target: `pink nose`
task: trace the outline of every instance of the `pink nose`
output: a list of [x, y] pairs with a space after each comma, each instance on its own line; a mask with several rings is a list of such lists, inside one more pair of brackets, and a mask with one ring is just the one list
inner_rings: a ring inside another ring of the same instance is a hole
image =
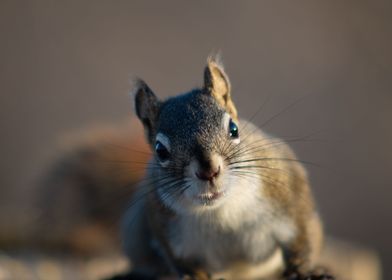
[[206, 181], [211, 181], [219, 175], [220, 171], [220, 165], [218, 168], [214, 170], [212, 169], [207, 170], [203, 170], [196, 172], [196, 176], [200, 179]]

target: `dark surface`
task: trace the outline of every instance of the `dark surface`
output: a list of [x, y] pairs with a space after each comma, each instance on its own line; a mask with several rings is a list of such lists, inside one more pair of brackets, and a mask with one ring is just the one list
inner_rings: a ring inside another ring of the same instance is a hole
[[[301, 159], [322, 164], [321, 169], [311, 165], [308, 167], [328, 233], [373, 247], [381, 254], [384, 264], [392, 263], [391, 220], [392, 118], [392, 16], [391, 1], [298, 1], [285, 3], [273, 1], [209, 1], [187, 2], [179, 1], [163, 2], [141, 1], [92, 2], [68, 1], [60, 3], [49, 1], [0, 1], [0, 122], [1, 136], [0, 165], [1, 205], [0, 222], [9, 226], [20, 218], [29, 217], [24, 208], [25, 202], [34, 191], [33, 184], [53, 152], [56, 140], [66, 131], [85, 128], [100, 121], [118, 121], [130, 115], [133, 106], [129, 97], [130, 79], [133, 75], [142, 76], [159, 96], [167, 96], [186, 91], [202, 82], [202, 73], [207, 55], [212, 51], [221, 50], [233, 87], [233, 97], [241, 117], [251, 117], [260, 105], [270, 95], [268, 102], [253, 120], [269, 132], [283, 136], [303, 136], [317, 132], [311, 138], [319, 141], [305, 141], [293, 144]], [[303, 96], [307, 97], [277, 116], [272, 117]], [[386, 279], [392, 278], [392, 267], [384, 265]]]

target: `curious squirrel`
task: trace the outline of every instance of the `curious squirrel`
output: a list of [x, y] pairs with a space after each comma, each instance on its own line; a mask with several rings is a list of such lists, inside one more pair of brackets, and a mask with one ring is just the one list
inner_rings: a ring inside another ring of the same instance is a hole
[[125, 250], [133, 266], [133, 270], [125, 279], [157, 279], [161, 277], [179, 277], [183, 279], [279, 279], [334, 279], [330, 276], [312, 273], [322, 242], [322, 226], [314, 204], [305, 170], [292, 151], [282, 140], [269, 136], [251, 123], [239, 118], [231, 96], [230, 82], [220, 62], [214, 58], [209, 58], [204, 74], [204, 87], [163, 101], [159, 100], [145, 82], [138, 80], [135, 87], [135, 100], [136, 114], [143, 124], [147, 140], [153, 152], [153, 156], [148, 164], [145, 177], [140, 184], [124, 217], [122, 231]]

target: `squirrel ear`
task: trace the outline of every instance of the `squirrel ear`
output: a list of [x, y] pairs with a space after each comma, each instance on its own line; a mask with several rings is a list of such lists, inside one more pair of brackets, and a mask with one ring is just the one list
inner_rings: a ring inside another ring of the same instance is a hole
[[230, 82], [220, 62], [216, 59], [212, 57], [209, 57], [207, 63], [204, 73], [204, 86], [203, 91], [208, 94], [212, 95], [216, 100], [232, 117], [232, 118], [237, 119], [237, 111], [233, 102], [230, 95], [231, 87]]
[[145, 129], [146, 135], [149, 142], [152, 143], [152, 139], [155, 132], [155, 127], [160, 106], [160, 102], [152, 91], [143, 80], [139, 79], [135, 81], [134, 91], [135, 108], [136, 114], [143, 124]]

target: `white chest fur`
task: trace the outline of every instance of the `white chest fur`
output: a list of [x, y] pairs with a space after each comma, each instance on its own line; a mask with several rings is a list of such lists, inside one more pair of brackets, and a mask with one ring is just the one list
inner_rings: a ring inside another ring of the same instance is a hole
[[[211, 273], [224, 273], [235, 265], [241, 263], [253, 266], [267, 262], [269, 257], [275, 252], [277, 240], [291, 238], [294, 234], [293, 225], [287, 221], [283, 222], [274, 215], [269, 204], [263, 197], [259, 180], [251, 182], [247, 179], [237, 179], [229, 183], [235, 183], [224, 204], [219, 208], [190, 215], [181, 215], [170, 228], [174, 230], [170, 234], [170, 244], [175, 255], [180, 258], [199, 261]], [[276, 261], [273, 265], [277, 268], [281, 265], [281, 258], [275, 256]]]

